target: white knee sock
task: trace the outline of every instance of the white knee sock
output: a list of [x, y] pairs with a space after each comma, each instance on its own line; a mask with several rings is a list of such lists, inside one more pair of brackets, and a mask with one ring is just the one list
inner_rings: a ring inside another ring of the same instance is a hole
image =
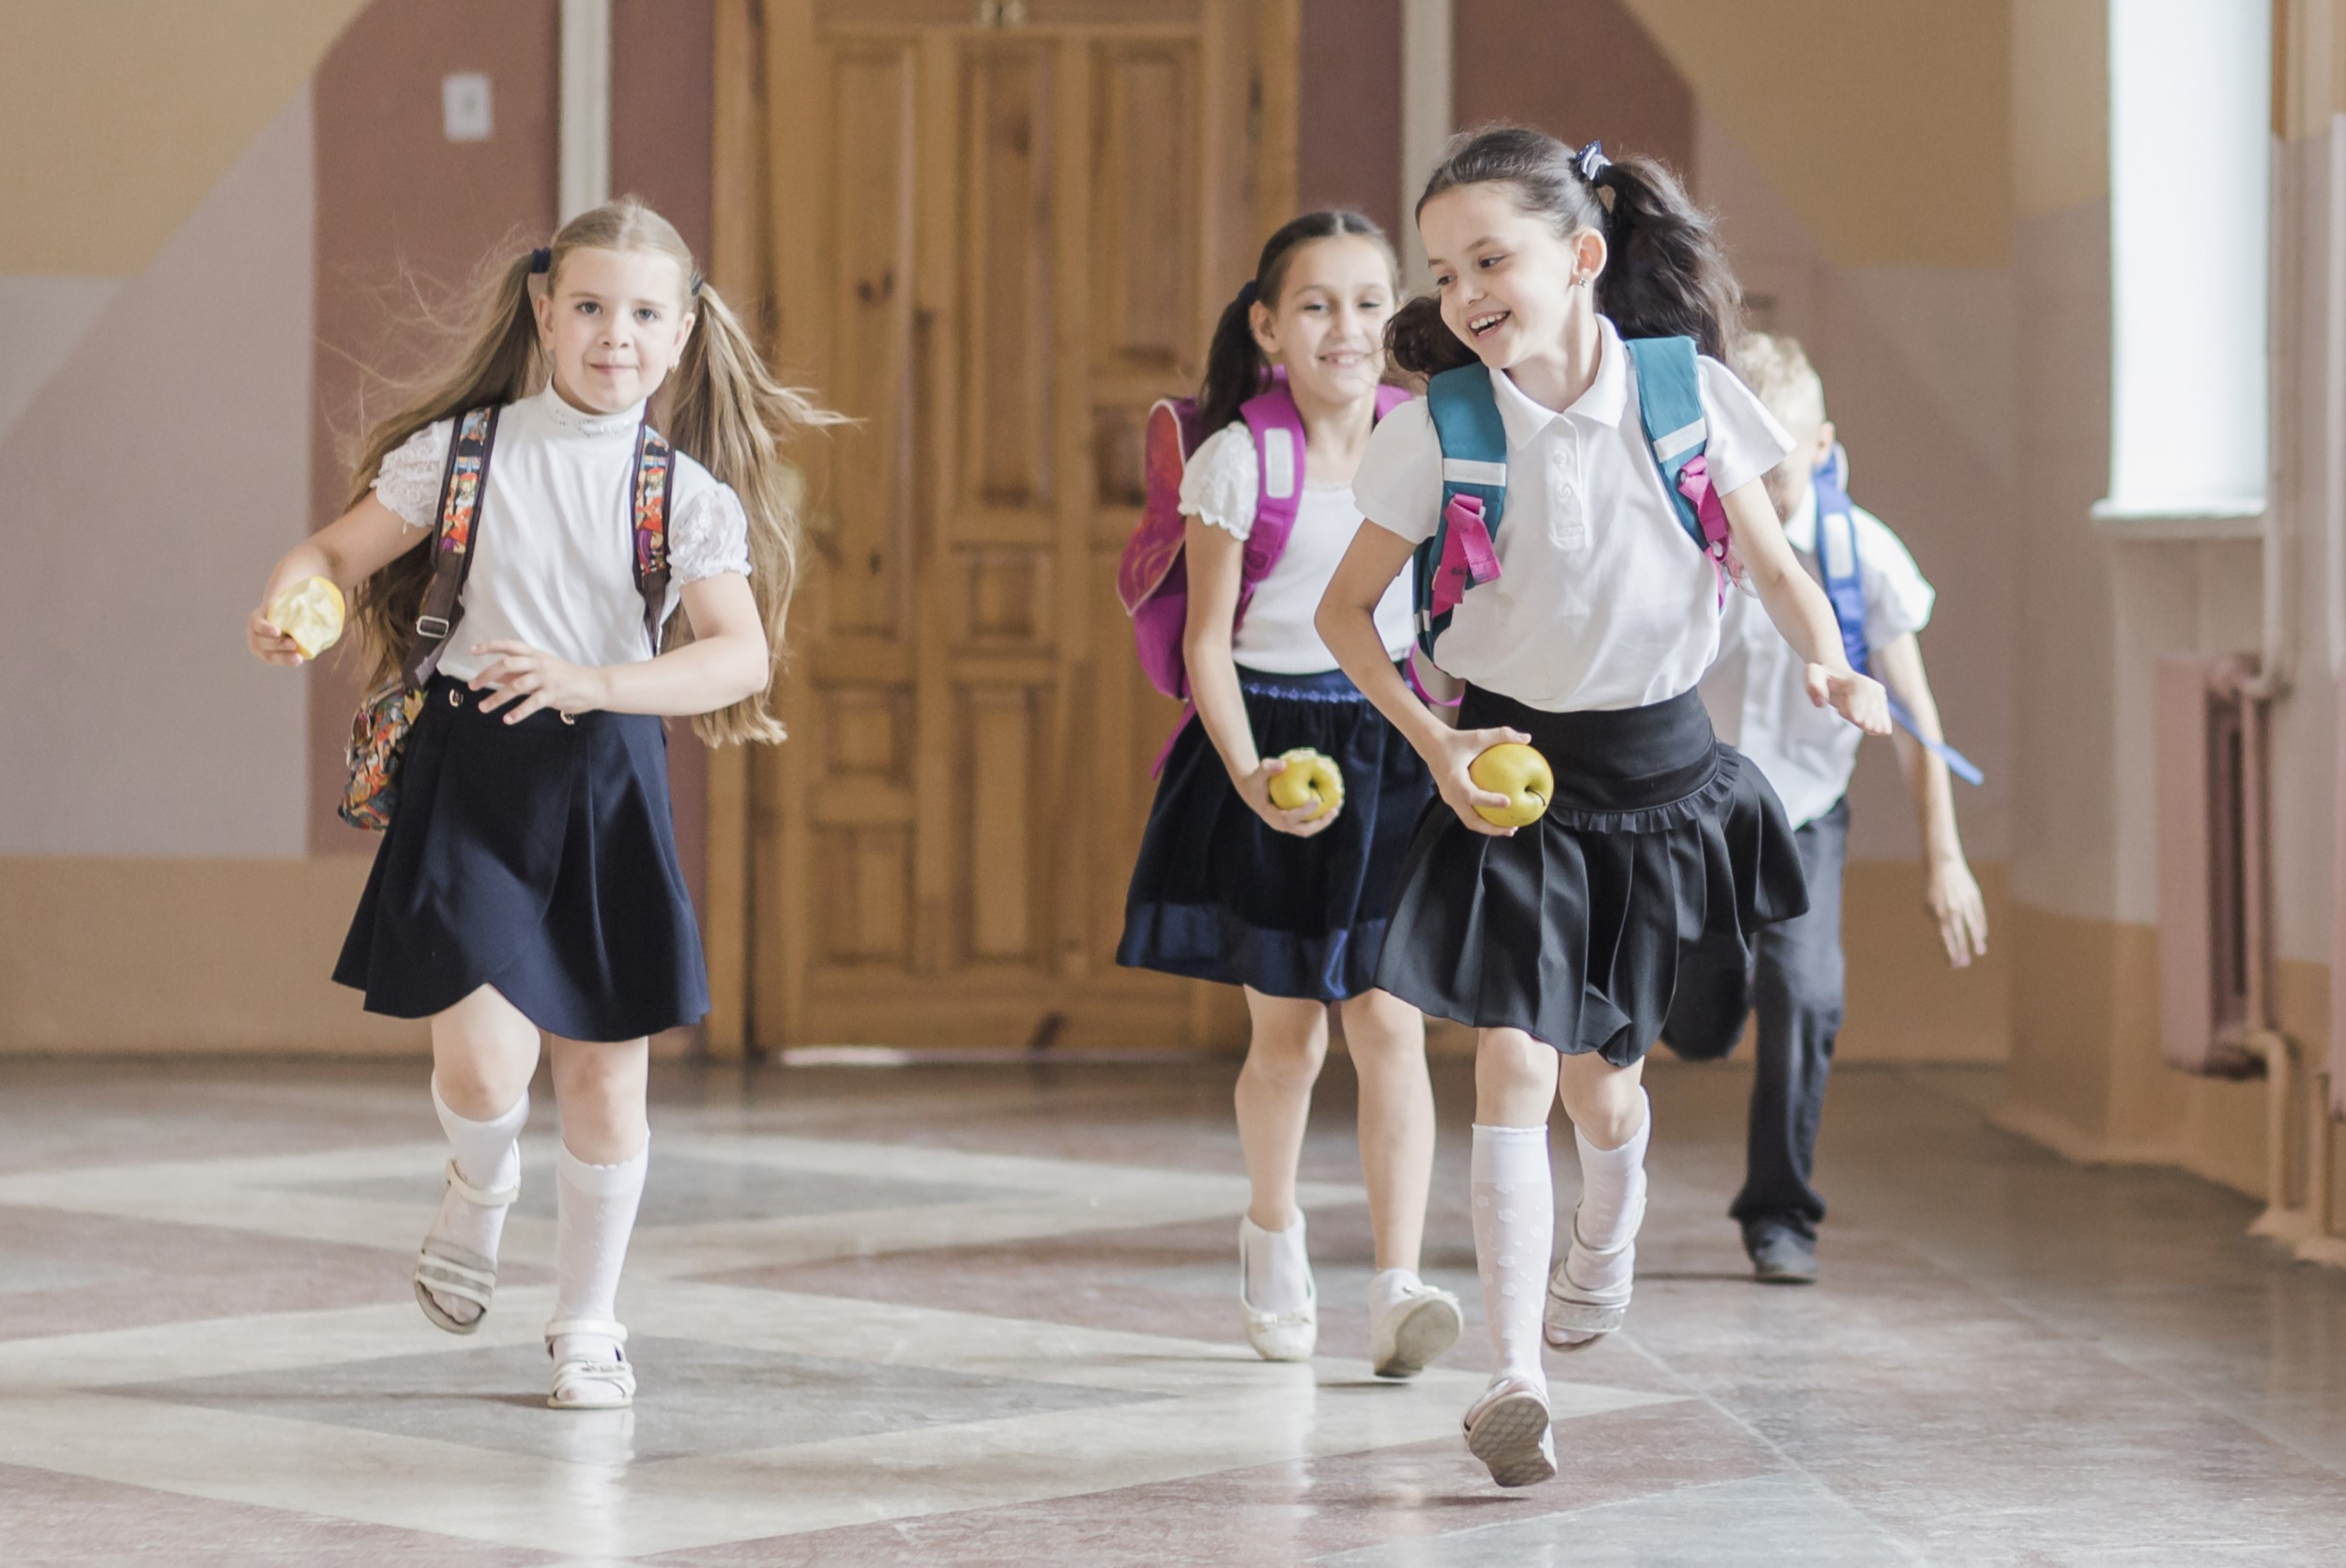
[[1626, 1283], [1634, 1269], [1634, 1241], [1638, 1232], [1646, 1208], [1647, 1181], [1644, 1166], [1652, 1119], [1650, 1098], [1639, 1090], [1645, 1113], [1636, 1133], [1617, 1149], [1599, 1149], [1576, 1129], [1584, 1192], [1575, 1222], [1577, 1244], [1569, 1261], [1572, 1283], [1585, 1290], [1607, 1291]]
[[1521, 1376], [1545, 1388], [1541, 1348], [1545, 1288], [1554, 1234], [1553, 1202], [1546, 1127], [1477, 1126], [1473, 1128], [1471, 1181], [1476, 1254], [1497, 1377]]
[[[458, 1172], [468, 1184], [484, 1191], [501, 1191], [517, 1186], [522, 1169], [517, 1139], [528, 1117], [529, 1098], [526, 1089], [512, 1106], [489, 1121], [475, 1121], [458, 1115], [443, 1101], [434, 1079], [432, 1086], [433, 1104], [452, 1149]], [[450, 1188], [446, 1192], [430, 1233], [495, 1262], [509, 1208], [477, 1206]], [[434, 1301], [456, 1321], [469, 1323], [484, 1310], [472, 1302], [434, 1291]]]
[[[617, 1320], [617, 1291], [647, 1168], [648, 1144], [633, 1157], [613, 1165], [595, 1165], [575, 1158], [565, 1145], [557, 1154], [558, 1214], [556, 1249], [556, 1292], [554, 1320]], [[556, 1360], [581, 1359], [606, 1362], [618, 1359], [618, 1342], [610, 1336], [580, 1334], [558, 1337], [553, 1348]]]
[[1310, 1282], [1304, 1219], [1300, 1210], [1291, 1225], [1283, 1231], [1266, 1231], [1247, 1221], [1242, 1224], [1246, 1302], [1258, 1312], [1285, 1315], [1301, 1311], [1308, 1300]]

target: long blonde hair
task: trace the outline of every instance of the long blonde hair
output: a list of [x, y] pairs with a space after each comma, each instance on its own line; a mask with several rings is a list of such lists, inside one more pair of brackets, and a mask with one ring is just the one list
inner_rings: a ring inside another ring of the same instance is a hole
[[[753, 586], [775, 669], [784, 654], [786, 612], [799, 577], [799, 523], [781, 444], [802, 430], [843, 420], [771, 375], [751, 337], [714, 288], [700, 280], [690, 250], [671, 224], [640, 201], [628, 196], [581, 213], [554, 236], [544, 286], [550, 291], [571, 251], [582, 249], [645, 251], [670, 256], [693, 296], [683, 302], [698, 319], [664, 388], [668, 439], [737, 493], [748, 518]], [[543, 386], [549, 373], [531, 299], [532, 254], [525, 251], [481, 271], [465, 300], [455, 334], [459, 349], [447, 368], [406, 388], [401, 407], [372, 426], [360, 444], [346, 507], [364, 500], [387, 455], [419, 430], [480, 405], [516, 403]], [[411, 549], [357, 587], [353, 616], [368, 653], [370, 690], [397, 678], [414, 643], [416, 621], [433, 569], [433, 549]], [[726, 708], [694, 719], [694, 729], [708, 744], [781, 740], [785, 735], [762, 691]], [[663, 647], [676, 644], [682, 617], [673, 617]]]

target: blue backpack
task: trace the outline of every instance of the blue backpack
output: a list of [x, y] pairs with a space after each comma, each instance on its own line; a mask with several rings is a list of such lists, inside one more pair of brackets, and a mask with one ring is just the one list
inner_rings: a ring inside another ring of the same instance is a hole
[[[1866, 612], [1852, 507], [1846, 491], [1849, 459], [1838, 444], [1813, 476], [1817, 511], [1817, 555], [1849, 664], [1859, 674], [1869, 674], [1869, 646], [1865, 624]], [[1885, 688], [1891, 717], [1928, 752], [1940, 758], [1954, 775], [1975, 786], [1984, 783], [1984, 773], [1958, 751], [1922, 736], [1908, 707]]]
[[[1487, 368], [1476, 362], [1430, 377], [1426, 398], [1442, 455], [1442, 509], [1434, 534], [1416, 548], [1416, 645], [1429, 658], [1466, 590], [1501, 575], [1492, 540], [1503, 515], [1507, 481], [1506, 439]], [[1700, 401], [1698, 353], [1690, 337], [1624, 340], [1637, 377], [1644, 433], [1684, 531], [1715, 567], [1724, 604], [1729, 531], [1724, 509], [1707, 476], [1707, 422]]]

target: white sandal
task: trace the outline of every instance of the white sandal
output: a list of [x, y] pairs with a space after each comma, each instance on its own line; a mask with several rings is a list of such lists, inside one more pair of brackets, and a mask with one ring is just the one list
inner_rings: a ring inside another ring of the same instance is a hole
[[[550, 1408], [573, 1410], [626, 1408], [632, 1405], [637, 1385], [635, 1373], [621, 1350], [617, 1361], [596, 1361], [574, 1357], [558, 1361], [554, 1369], [552, 1388], [547, 1402]], [[624, 1344], [629, 1334], [625, 1327], [612, 1320], [567, 1319], [547, 1323], [544, 1332], [550, 1357], [556, 1340], [566, 1335], [588, 1335], [607, 1338]]]
[[[1635, 1236], [1611, 1249], [1602, 1251], [1585, 1246], [1577, 1235], [1577, 1210], [1574, 1210], [1571, 1245], [1554, 1268], [1548, 1283], [1544, 1315], [1545, 1339], [1551, 1347], [1565, 1351], [1582, 1350], [1622, 1327], [1634, 1286]], [[1575, 1257], [1609, 1262], [1625, 1255], [1632, 1261], [1617, 1286], [1602, 1291], [1581, 1287], [1570, 1276]]]
[[[476, 1332], [490, 1308], [496, 1279], [496, 1262], [437, 1235], [426, 1235], [413, 1276], [416, 1296], [425, 1316], [438, 1329], [460, 1335]], [[475, 1187], [464, 1180], [453, 1158], [445, 1168], [449, 1190], [480, 1208], [509, 1208], [519, 1196], [519, 1186], [493, 1192]], [[467, 1323], [454, 1318], [434, 1300], [434, 1292], [475, 1302], [482, 1310]]]

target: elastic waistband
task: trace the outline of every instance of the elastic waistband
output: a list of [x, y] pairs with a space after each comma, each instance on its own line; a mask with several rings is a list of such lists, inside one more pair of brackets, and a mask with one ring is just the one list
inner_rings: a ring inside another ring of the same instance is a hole
[[1677, 801], [1701, 789], [1716, 772], [1719, 748], [1706, 709], [1694, 691], [1655, 704], [1632, 708], [1556, 713], [1539, 710], [1487, 690], [1470, 688], [1460, 708], [1459, 726], [1468, 729], [1509, 727], [1529, 733], [1556, 775], [1555, 805], [1567, 810], [1592, 812], [1641, 811]]
[[1237, 670], [1242, 690], [1250, 694], [1295, 701], [1357, 703], [1367, 701], [1340, 668], [1299, 674], [1281, 674], [1265, 672], [1240, 665]]

